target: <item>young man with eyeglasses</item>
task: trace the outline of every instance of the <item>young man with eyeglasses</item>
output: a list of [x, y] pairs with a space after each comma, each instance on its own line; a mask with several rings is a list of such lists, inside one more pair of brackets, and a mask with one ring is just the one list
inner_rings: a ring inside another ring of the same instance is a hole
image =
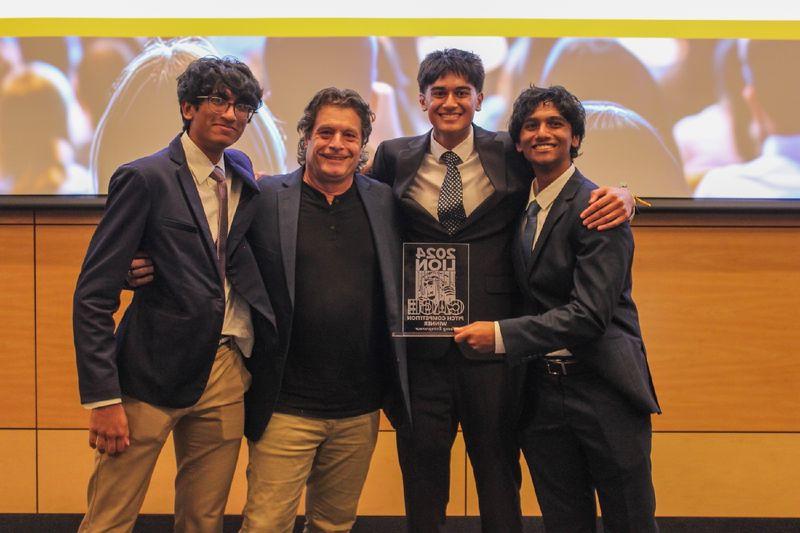
[[[164, 150], [121, 166], [111, 178], [106, 209], [89, 246], [74, 296], [74, 334], [82, 405], [90, 410], [89, 445], [97, 450], [94, 470], [88, 485], [88, 509], [79, 531], [130, 531], [134, 525], [161, 448], [171, 432], [174, 438], [177, 467], [174, 528], [178, 531], [221, 531], [224, 510], [239, 451], [244, 425], [243, 396], [252, 380], [243, 359], [262, 359], [275, 337], [274, 313], [248, 244], [243, 238], [253, 216], [258, 190], [250, 161], [242, 152], [226, 149], [238, 140], [261, 102], [262, 89], [246, 65], [232, 58], [205, 57], [192, 62], [178, 79], [178, 98], [185, 129]], [[160, 272], [153, 282], [137, 290], [116, 332], [113, 319], [130, 264], [137, 250], [146, 251]]]

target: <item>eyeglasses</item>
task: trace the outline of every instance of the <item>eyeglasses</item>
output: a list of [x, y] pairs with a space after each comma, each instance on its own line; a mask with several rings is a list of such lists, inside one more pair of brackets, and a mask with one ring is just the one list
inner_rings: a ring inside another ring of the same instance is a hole
[[239, 102], [233, 102], [218, 96], [199, 96], [196, 98], [203, 100], [207, 100], [212, 111], [221, 115], [227, 113], [231, 106], [233, 106], [236, 117], [241, 119], [244, 118], [249, 122], [253, 116], [257, 111], [257, 108], [245, 103]]

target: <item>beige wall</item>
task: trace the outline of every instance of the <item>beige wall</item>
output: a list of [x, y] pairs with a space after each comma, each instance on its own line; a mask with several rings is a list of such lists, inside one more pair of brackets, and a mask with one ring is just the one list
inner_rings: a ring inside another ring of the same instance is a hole
[[[637, 218], [634, 287], [650, 361], [664, 414], [654, 419], [653, 464], [660, 516], [733, 516], [800, 517], [797, 496], [800, 492], [800, 358], [794, 352], [800, 345], [800, 216], [740, 216], [674, 217], [641, 215]], [[81, 513], [85, 507], [84, 488], [92, 462], [85, 429], [88, 414], [79, 406], [71, 330], [71, 297], [80, 264], [98, 215], [91, 212], [0, 211], [0, 477], [0, 513]], [[403, 513], [402, 491], [393, 435], [385, 419], [360, 509], [362, 515], [395, 515]], [[450, 515], [477, 515], [477, 498], [463, 443], [459, 437], [453, 452]], [[162, 455], [143, 512], [170, 513], [175, 459], [170, 450]], [[229, 513], [240, 513], [244, 496], [244, 451], [228, 508]], [[539, 513], [526, 471], [522, 497], [526, 514]]]

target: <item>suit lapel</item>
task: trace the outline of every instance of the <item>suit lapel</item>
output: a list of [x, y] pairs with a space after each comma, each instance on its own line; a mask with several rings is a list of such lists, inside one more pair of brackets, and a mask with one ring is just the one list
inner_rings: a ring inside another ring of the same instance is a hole
[[171, 160], [177, 165], [176, 174], [184, 195], [196, 224], [200, 228], [203, 238], [209, 259], [217, 271], [216, 254], [216, 248], [208, 225], [207, 218], [200, 199], [196, 183], [187, 164], [185, 154], [180, 139], [180, 134], [169, 144], [169, 155]]
[[281, 250], [288, 291], [292, 305], [294, 308], [295, 286], [295, 273], [297, 238], [303, 167], [284, 177], [283, 188], [277, 193], [279, 227]]
[[414, 179], [430, 146], [430, 131], [429, 133], [412, 138], [407, 147], [399, 152], [397, 159], [397, 170], [395, 176], [394, 191], [397, 198], [402, 198], [408, 188]]
[[228, 257], [235, 250], [249, 226], [252, 216], [246, 209], [250, 202], [259, 191], [256, 181], [251, 171], [247, 167], [240, 165], [226, 152], [224, 157], [226, 168], [230, 168], [234, 177], [239, 179], [242, 184], [240, 197], [232, 223], [228, 234], [227, 249]]
[[[381, 274], [384, 295], [388, 303], [392, 301], [392, 295], [396, 295], [397, 280], [394, 279], [399, 265], [400, 258], [396, 257], [398, 264], [392, 264], [393, 254], [386, 247], [389, 242], [393, 244], [394, 240], [389, 233], [388, 222], [391, 218], [385, 212], [385, 208], [375, 194], [370, 182], [362, 176], [357, 174], [355, 179], [358, 190], [368, 218]], [[399, 327], [399, 317], [394, 305], [386, 305], [387, 311], [387, 319], [391, 327]]]
[[567, 182], [555, 200], [546, 218], [544, 225], [534, 246], [529, 267], [528, 268], [528, 275], [532, 272], [535, 265], [545, 245], [550, 234], [560, 219], [568, 209], [570, 203], [577, 192], [580, 184], [581, 175], [576, 170]]
[[502, 141], [496, 139], [497, 134], [475, 126], [474, 131], [475, 146], [479, 155], [484, 171], [492, 184], [496, 192], [504, 193], [507, 189], [506, 166], [505, 149]]
[[471, 225], [493, 209], [505, 196], [508, 190], [505, 149], [502, 141], [496, 139], [497, 134], [474, 126], [474, 142], [483, 170], [493, 187], [493, 192], [478, 205], [470, 214], [461, 230]]

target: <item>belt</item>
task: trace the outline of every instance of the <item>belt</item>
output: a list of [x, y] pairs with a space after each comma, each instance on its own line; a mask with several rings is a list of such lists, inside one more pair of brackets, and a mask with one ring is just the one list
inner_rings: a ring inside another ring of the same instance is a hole
[[534, 364], [537, 370], [547, 375], [556, 376], [563, 376], [574, 375], [584, 373], [589, 370], [586, 365], [574, 358], [552, 358], [544, 357], [536, 360]]

